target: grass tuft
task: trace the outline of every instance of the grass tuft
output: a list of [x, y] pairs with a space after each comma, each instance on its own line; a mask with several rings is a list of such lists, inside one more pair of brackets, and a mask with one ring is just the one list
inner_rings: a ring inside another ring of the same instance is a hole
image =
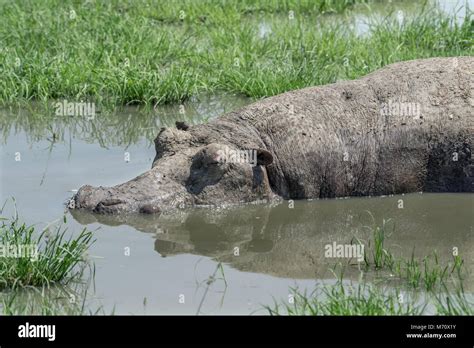
[[3, 251], [0, 257], [0, 289], [12, 289], [30, 286], [47, 286], [57, 283], [67, 283], [72, 280], [80, 278], [87, 264], [85, 254], [93, 242], [91, 232], [85, 229], [76, 237], [66, 237], [66, 230], [59, 227], [55, 230], [46, 229], [39, 233], [35, 233], [35, 228], [20, 222], [17, 217], [12, 219], [3, 219], [0, 228], [0, 245]]
[[275, 303], [274, 306], [264, 306], [270, 315], [278, 315], [282, 314], [291, 315], [385, 315], [422, 315], [425, 306], [419, 305], [410, 300], [399, 301], [403, 296], [399, 291], [384, 291], [374, 286], [363, 283], [356, 286], [345, 284], [339, 279], [336, 284], [317, 287], [312, 293], [301, 292], [296, 289], [292, 289], [293, 299], [292, 305], [287, 303], [281, 304]]

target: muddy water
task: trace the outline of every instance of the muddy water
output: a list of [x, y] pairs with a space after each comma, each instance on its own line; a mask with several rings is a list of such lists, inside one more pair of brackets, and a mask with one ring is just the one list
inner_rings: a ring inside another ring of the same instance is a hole
[[[89, 252], [96, 266], [95, 286], [89, 292], [92, 304], [100, 303], [108, 313], [115, 307], [115, 313], [251, 313], [259, 310], [262, 304], [273, 303], [273, 298], [287, 298], [289, 287], [312, 288], [316, 281], [334, 278], [329, 269], [337, 263], [346, 264], [345, 279], [356, 280], [359, 274], [356, 260], [325, 257], [326, 244], [346, 244], [358, 239], [366, 243], [370, 237], [369, 226], [389, 220], [387, 245], [396, 256], [409, 257], [413, 251], [418, 256], [424, 256], [436, 251], [442, 260], [449, 260], [455, 246], [464, 257], [468, 271], [472, 272], [474, 263], [474, 194], [414, 194], [390, 197], [303, 201], [295, 202], [294, 206], [288, 202], [270, 205], [251, 205], [217, 210], [196, 209], [159, 217], [149, 216], [109, 217], [77, 212], [72, 215], [65, 211], [64, 203], [82, 184], [113, 185], [136, 176], [149, 168], [154, 156], [152, 140], [160, 126], [173, 124], [174, 120], [186, 118], [191, 122], [201, 122], [250, 102], [242, 97], [196, 99], [184, 105], [184, 111], [177, 106], [164, 108], [145, 114], [129, 108], [114, 114], [99, 114], [92, 120], [79, 117], [55, 117], [53, 111], [2, 110], [0, 114], [1, 130], [1, 200], [14, 196], [19, 213], [26, 222], [42, 227], [65, 216], [70, 233], [78, 233], [84, 226], [95, 231], [97, 241]], [[470, 276], [465, 283], [468, 289], [474, 288], [473, 280]], [[216, 278], [208, 287], [206, 281], [214, 273]], [[6, 214], [12, 214], [12, 204], [6, 207]], [[218, 267], [223, 264], [223, 275]]]

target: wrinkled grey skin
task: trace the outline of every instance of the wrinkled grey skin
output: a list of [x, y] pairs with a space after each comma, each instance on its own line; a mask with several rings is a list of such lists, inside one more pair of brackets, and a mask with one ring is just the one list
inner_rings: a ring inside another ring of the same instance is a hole
[[[155, 213], [187, 206], [236, 204], [278, 198], [293, 199], [392, 194], [421, 191], [440, 192], [473, 192], [474, 167], [471, 157], [473, 133], [473, 115], [474, 57], [458, 57], [454, 58], [437, 58], [396, 63], [385, 67], [360, 79], [293, 91], [262, 100], [203, 124], [191, 126], [186, 130], [171, 128], [162, 129], [155, 140], [156, 154], [151, 170], [127, 182], [110, 188], [82, 186], [73, 199], [72, 207], [104, 214], [116, 214], [134, 212]], [[224, 163], [219, 160], [219, 150], [258, 150], [258, 166], [247, 163]], [[393, 111], [381, 112], [388, 103], [418, 103], [420, 113], [405, 115]]]

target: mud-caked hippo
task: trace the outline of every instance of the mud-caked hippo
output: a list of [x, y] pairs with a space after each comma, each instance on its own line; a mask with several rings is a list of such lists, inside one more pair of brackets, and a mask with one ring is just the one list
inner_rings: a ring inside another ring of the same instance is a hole
[[393, 194], [422, 191], [441, 192], [473, 192], [474, 167], [471, 155], [473, 137], [474, 75], [474, 57], [457, 57], [453, 58], [436, 58], [403, 62], [387, 66], [360, 79], [293, 91], [261, 100], [204, 124], [190, 126], [177, 123], [177, 128], [162, 128], [155, 140], [156, 156], [149, 171], [129, 181], [113, 187], [93, 187], [88, 185], [81, 187], [72, 200], [71, 208], [114, 214], [131, 212], [154, 213], [198, 205], [216, 206], [276, 199], [328, 198], [332, 197]]

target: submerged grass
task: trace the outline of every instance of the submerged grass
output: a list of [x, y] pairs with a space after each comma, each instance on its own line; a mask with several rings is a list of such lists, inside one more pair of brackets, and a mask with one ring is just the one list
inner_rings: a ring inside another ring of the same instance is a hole
[[67, 237], [65, 229], [58, 228], [52, 231], [49, 227], [41, 232], [35, 232], [35, 228], [20, 222], [17, 216], [11, 219], [1, 218], [0, 233], [0, 244], [2, 252], [0, 256], [0, 289], [13, 289], [31, 286], [47, 286], [59, 283], [65, 284], [73, 280], [80, 278], [88, 264], [84, 256], [93, 242], [91, 232], [85, 229], [76, 237]]
[[421, 315], [426, 314], [449, 315], [474, 315], [474, 299], [467, 297], [461, 286], [453, 290], [446, 287], [439, 293], [427, 293], [422, 295], [403, 292], [396, 288], [385, 290], [373, 285], [364, 282], [357, 285], [345, 284], [339, 279], [335, 284], [318, 286], [310, 293], [296, 289], [291, 289], [291, 303], [284, 301], [279, 302], [275, 301], [273, 305], [262, 306], [271, 315], [400, 315]]
[[[4, 315], [107, 315], [103, 306], [90, 299], [87, 291], [90, 284], [86, 283], [75, 283], [68, 286], [53, 286], [31, 287], [0, 292], [0, 312]], [[113, 308], [110, 314], [115, 314], [115, 308]]]
[[461, 285], [454, 291], [449, 291], [446, 287], [442, 293], [434, 295], [437, 314], [442, 315], [465, 315], [474, 316], [474, 301], [472, 298], [469, 300], [466, 295]]
[[370, 22], [367, 35], [361, 35], [351, 26], [323, 20], [322, 13], [347, 11], [356, 3], [375, 1], [337, 0], [239, 1], [235, 0], [207, 1], [167, 1], [146, 0], [138, 1], [84, 2], [52, 0], [12, 2], [0, 1], [0, 103], [13, 104], [21, 100], [47, 100], [68, 98], [75, 101], [93, 100], [102, 105], [147, 104], [152, 105], [184, 101], [191, 96], [204, 92], [224, 91], [259, 98], [298, 88], [335, 82], [340, 79], [355, 79], [392, 62], [425, 57], [472, 55], [472, 18], [470, 10], [462, 22], [429, 7], [400, 23], [394, 15], [375, 18]]
[[375, 271], [388, 271], [400, 280], [413, 289], [423, 289], [427, 291], [434, 291], [439, 290], [453, 279], [457, 279], [462, 280], [464, 275], [463, 266], [463, 261], [460, 255], [453, 255], [452, 260], [446, 264], [441, 264], [436, 251], [420, 259], [415, 256], [415, 250], [413, 249], [410, 258], [401, 258], [397, 257], [387, 248], [386, 241], [394, 231], [396, 225], [392, 225], [393, 230], [389, 232], [389, 228], [391, 220], [383, 220], [382, 225], [372, 225], [369, 239], [365, 242], [358, 238], [355, 238], [357, 244], [364, 245], [364, 262], [366, 271], [372, 269]]
[[[454, 255], [452, 260], [446, 264], [441, 264], [436, 252], [421, 259], [417, 258], [413, 249], [410, 259], [396, 258], [386, 247], [386, 239], [391, 235], [388, 231], [389, 220], [384, 220], [382, 224], [371, 228], [371, 238], [365, 242], [356, 238], [357, 243], [365, 245], [364, 258], [365, 268], [361, 269], [361, 277], [357, 285], [343, 281], [343, 270], [336, 276], [337, 280], [335, 284], [329, 285], [325, 284], [319, 285], [310, 293], [293, 288], [292, 292], [291, 301], [279, 302], [275, 301], [273, 306], [263, 306], [270, 315], [420, 315], [427, 313], [441, 315], [474, 315], [474, 297], [465, 293], [463, 286], [463, 281], [465, 274], [462, 257], [458, 254]], [[396, 286], [391, 286], [383, 289], [378, 282], [370, 283], [364, 279], [363, 274], [368, 271], [388, 271], [398, 278]]]
[[298, 289], [292, 289], [292, 304], [275, 302], [273, 306], [264, 306], [270, 315], [278, 315], [282, 314], [293, 315], [405, 315], [421, 315], [426, 307], [409, 300], [400, 301], [403, 296], [399, 291], [383, 291], [374, 286], [363, 283], [356, 286], [345, 284], [339, 279], [335, 285], [325, 285], [317, 288], [310, 294], [298, 291]]

